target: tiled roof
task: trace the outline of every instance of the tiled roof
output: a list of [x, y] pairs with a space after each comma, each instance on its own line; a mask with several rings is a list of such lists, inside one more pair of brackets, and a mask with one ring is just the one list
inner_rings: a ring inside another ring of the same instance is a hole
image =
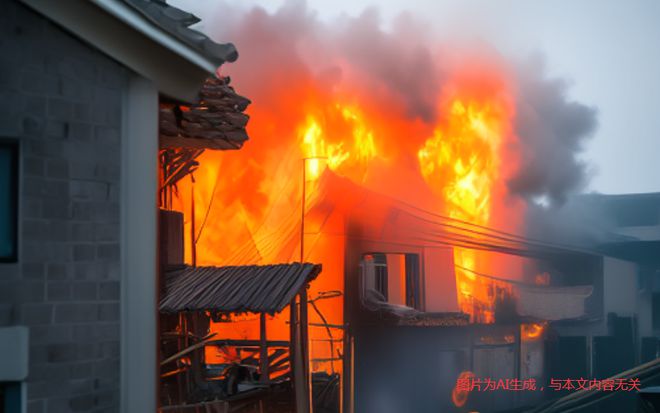
[[238, 57], [238, 52], [232, 43], [220, 44], [215, 42], [202, 33], [189, 27], [201, 20], [192, 14], [172, 6], [161, 0], [122, 0], [139, 12], [149, 20], [192, 48], [199, 52], [218, 66], [222, 65], [225, 62], [234, 62]]
[[162, 103], [160, 107], [160, 148], [178, 148], [183, 147], [205, 149], [240, 149], [244, 142], [249, 139], [245, 128], [250, 118], [243, 112], [251, 102], [246, 98], [237, 94], [229, 84], [229, 78], [225, 77], [221, 78], [209, 77], [200, 91], [200, 98], [198, 102], [189, 106], [183, 106], [176, 104]]

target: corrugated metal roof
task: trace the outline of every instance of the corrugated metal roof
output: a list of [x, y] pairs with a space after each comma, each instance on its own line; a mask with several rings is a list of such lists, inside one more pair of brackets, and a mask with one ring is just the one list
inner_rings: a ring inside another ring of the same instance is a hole
[[163, 29], [168, 33], [202, 54], [218, 66], [222, 65], [225, 62], [234, 62], [238, 57], [238, 53], [234, 45], [230, 43], [220, 44], [213, 41], [201, 32], [189, 28], [189, 26], [199, 22], [199, 18], [192, 14], [172, 6], [161, 0], [122, 0], [127, 4], [131, 6], [149, 20]]
[[283, 310], [300, 290], [321, 272], [322, 268], [320, 264], [300, 263], [289, 264], [215, 267], [196, 267], [186, 266], [166, 273], [166, 290], [159, 307], [161, 312], [169, 313], [187, 311], [249, 312], [274, 314]]

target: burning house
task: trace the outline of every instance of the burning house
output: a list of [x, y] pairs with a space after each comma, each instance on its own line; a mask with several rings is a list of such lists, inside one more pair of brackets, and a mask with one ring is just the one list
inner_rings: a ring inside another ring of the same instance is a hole
[[[303, 411], [310, 405], [307, 336], [307, 290], [309, 283], [319, 275], [322, 266], [303, 262], [260, 266], [250, 265], [217, 267], [197, 265], [197, 241], [202, 236], [211, 204], [198, 230], [195, 226], [195, 208], [187, 218], [190, 223], [190, 243], [184, 248], [183, 224], [184, 216], [172, 210], [173, 203], [180, 201], [179, 186], [180, 180], [189, 179], [194, 188], [197, 159], [206, 150], [223, 150], [240, 149], [248, 138], [245, 129], [249, 117], [243, 112], [251, 101], [235, 93], [227, 78], [212, 77], [207, 80], [201, 90], [199, 100], [190, 106], [161, 100], [160, 111], [160, 249], [160, 326], [159, 341], [160, 367], [160, 410], [181, 412], [214, 409], [229, 411], [266, 410]], [[246, 315], [258, 318], [258, 335], [235, 337], [211, 331], [210, 324], [229, 325], [247, 321]], [[266, 316], [280, 315], [287, 306], [289, 328], [285, 340], [271, 340]], [[190, 251], [190, 265], [184, 262], [184, 251]], [[194, 191], [189, 199], [194, 207]]]
[[[177, 237], [184, 263], [202, 268], [276, 265], [298, 261], [322, 264], [323, 270], [308, 286], [308, 379], [313, 407], [321, 411], [434, 411], [489, 407], [500, 410], [536, 402], [543, 394], [470, 396], [454, 387], [462, 375], [543, 380], [549, 374], [545, 337], [550, 322], [582, 319], [599, 310], [591, 252], [521, 238], [526, 203], [511, 195], [505, 179], [521, 163], [515, 151], [515, 106], [509, 76], [499, 62], [475, 57], [454, 67], [432, 108], [438, 113], [429, 119], [409, 115], [396, 93], [378, 101], [373, 95], [379, 88], [364, 90], [358, 76], [347, 81], [348, 89], [331, 90], [299, 68], [291, 80], [275, 65], [273, 77], [287, 82], [268, 84], [256, 77], [251, 95], [259, 98], [252, 109], [251, 136], [261, 138], [262, 145], [247, 145], [237, 154], [209, 151], [197, 155], [194, 173], [177, 181], [176, 191], [167, 196], [167, 208], [182, 213]], [[219, 317], [205, 314], [208, 331], [217, 342], [202, 351], [207, 372], [214, 365], [234, 364], [262, 365], [256, 357], [236, 357], [236, 346], [220, 345], [225, 340], [258, 342], [263, 324], [270, 338], [287, 342], [293, 318], [286, 308], [280, 314]], [[252, 70], [246, 67], [233, 77], [249, 76]], [[259, 380], [246, 376], [243, 388]], [[560, 271], [580, 276], [556, 278]]]
[[[5, 0], [0, 49], [0, 91], [10, 104], [0, 118], [0, 202], [0, 400], [6, 411], [247, 412], [297, 413], [556, 411], [602, 400], [627, 412], [636, 394], [578, 392], [567, 399], [542, 387], [553, 378], [638, 377], [643, 385], [655, 384], [659, 362], [660, 300], [658, 250], [660, 207], [658, 195], [574, 196], [585, 176], [576, 152], [595, 127], [595, 110], [567, 99], [564, 83], [547, 77], [539, 65], [520, 70], [492, 49], [461, 50], [431, 45], [404, 19], [388, 33], [370, 12], [329, 29], [295, 6], [272, 15], [260, 9], [232, 17], [218, 38], [231, 39], [241, 46], [241, 60], [232, 44], [219, 44], [189, 27], [200, 19], [161, 1], [111, 0], [58, 2]], [[529, 391], [470, 391], [458, 383], [473, 379], [516, 380]], [[536, 207], [539, 198], [556, 207], [570, 198], [571, 218], [553, 217], [553, 209]]]
[[[647, 323], [651, 309], [643, 310], [646, 293], [633, 282], [638, 266], [648, 273], [653, 256], [642, 259], [620, 256], [624, 244], [616, 243], [619, 253], [605, 252], [613, 243], [588, 248], [540, 242], [476, 226], [424, 210], [406, 202], [370, 190], [327, 169], [308, 182], [304, 226], [305, 257], [324, 265], [324, 270], [309, 287], [309, 298], [315, 305], [309, 311], [309, 361], [313, 379], [339, 373], [341, 390], [338, 396], [346, 411], [461, 411], [465, 408], [480, 411], [499, 411], [537, 404], [554, 395], [539, 390], [552, 377], [610, 377], [653, 359], [656, 339], [648, 327], [638, 331], [636, 318]], [[491, 259], [507, 254], [510, 263], [533, 268], [517, 280], [471, 270], [456, 264], [457, 248], [480, 246], [473, 251]], [[494, 379], [518, 379], [521, 383], [532, 380], [540, 387], [538, 392], [466, 393], [456, 389], [457, 379], [466, 375]], [[289, 259], [299, 254], [301, 222], [292, 221], [284, 234], [276, 233], [279, 241], [273, 248], [274, 260]], [[460, 270], [472, 274], [475, 288], [485, 288], [485, 302], [474, 300], [470, 313], [460, 306], [457, 291]], [[233, 334], [227, 324], [210, 322], [209, 330], [219, 335]], [[636, 403], [635, 394], [622, 394], [615, 402], [625, 409]], [[269, 329], [278, 330], [276, 317], [268, 319]], [[245, 261], [258, 262], [259, 256], [247, 254]], [[317, 396], [323, 387], [312, 387], [312, 397]], [[478, 312], [493, 312], [488, 318]], [[315, 298], [332, 297], [316, 303]]]
[[[550, 377], [583, 374], [577, 366], [592, 365], [592, 353], [586, 345], [582, 354], [576, 332], [595, 325], [606, 326], [609, 315], [621, 302], [612, 291], [632, 289], [626, 274], [634, 267], [593, 246], [529, 236], [527, 216], [537, 194], [559, 203], [575, 188], [565, 183], [565, 175], [582, 176], [573, 152], [578, 143], [594, 129], [594, 112], [589, 108], [566, 100], [562, 88], [535, 73], [517, 73], [489, 53], [447, 58], [450, 64], [376, 28], [368, 16], [349, 22], [336, 43], [311, 33], [312, 45], [301, 45], [316, 58], [312, 64], [305, 60], [296, 30], [310, 28], [285, 13], [272, 16], [257, 10], [228, 32], [251, 51], [232, 75], [252, 98], [250, 136], [261, 145], [247, 145], [237, 154], [207, 151], [200, 155], [193, 179], [180, 180], [171, 207], [183, 214], [184, 262], [202, 267], [268, 265], [303, 261], [321, 264], [324, 270], [308, 285], [308, 357], [312, 406], [320, 411], [498, 411], [536, 404], [551, 396], [539, 389]], [[210, 320], [208, 332], [218, 340], [259, 340], [260, 315]], [[538, 391], [474, 394], [455, 387], [460, 377], [529, 380], [539, 384]], [[286, 310], [265, 318], [266, 331], [286, 343], [291, 322]], [[204, 352], [208, 364], [227, 364], [227, 354], [217, 354], [217, 344]], [[336, 402], [320, 405], [317, 400], [330, 393]], [[544, 156], [564, 165], [564, 171], [556, 171]], [[561, 362], [573, 348], [572, 362]], [[335, 382], [336, 388], [320, 385]]]

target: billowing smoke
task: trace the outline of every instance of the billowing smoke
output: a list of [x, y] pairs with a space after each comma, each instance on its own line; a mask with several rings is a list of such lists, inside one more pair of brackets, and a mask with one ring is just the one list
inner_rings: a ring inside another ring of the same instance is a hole
[[243, 13], [231, 12], [232, 22], [222, 18], [214, 38], [229, 39], [237, 45], [241, 57], [239, 61], [227, 67], [226, 71], [240, 77], [242, 91], [252, 97], [256, 96], [271, 100], [273, 87], [280, 91], [283, 81], [290, 85], [304, 85], [315, 80], [330, 90], [350, 78], [352, 93], [367, 95], [381, 102], [402, 110], [408, 117], [432, 124], [436, 117], [436, 108], [444, 70], [428, 36], [409, 16], [403, 15], [395, 21], [391, 30], [381, 30], [381, 20], [376, 9], [369, 9], [356, 18], [342, 17], [330, 24], [322, 23], [307, 7], [304, 2], [288, 2], [272, 15], [258, 7]]
[[380, 30], [380, 20], [376, 10], [371, 10], [356, 19], [348, 19], [344, 22], [343, 30], [337, 33], [338, 51], [359, 70], [364, 87], [369, 90], [385, 92], [383, 98], [403, 103], [407, 116], [421, 119], [426, 122], [433, 122], [436, 118], [436, 107], [442, 81], [443, 68], [433, 55], [429, 46], [424, 43], [424, 39], [414, 27], [414, 22], [407, 16], [402, 16], [397, 22], [390, 34]]
[[[306, 102], [324, 99], [323, 94], [349, 94], [359, 101], [361, 96], [369, 96], [369, 102], [377, 102], [375, 110], [388, 116], [408, 119], [415, 128], [406, 136], [388, 136], [385, 130], [378, 139], [399, 139], [418, 149], [431, 134], [438, 117], [438, 100], [446, 83], [446, 75], [464, 55], [478, 55], [488, 67], [504, 68], [514, 94], [515, 116], [511, 140], [505, 142], [509, 150], [517, 153], [515, 165], [504, 166], [507, 172], [504, 176], [509, 194], [529, 201], [541, 199], [552, 205], [561, 205], [573, 194], [583, 189], [589, 178], [589, 165], [578, 158], [587, 139], [593, 135], [597, 125], [597, 110], [568, 98], [569, 84], [565, 79], [548, 78], [542, 58], [535, 58], [525, 63], [514, 63], [500, 55], [490, 46], [482, 44], [470, 50], [451, 45], [452, 39], [435, 39], [418, 20], [404, 13], [386, 31], [376, 9], [369, 9], [357, 17], [342, 16], [330, 23], [322, 22], [304, 2], [291, 1], [273, 14], [262, 9], [238, 10], [229, 5], [220, 6], [221, 15], [214, 20], [205, 17], [208, 32], [219, 41], [232, 40], [241, 54], [237, 62], [222, 69], [231, 76], [239, 91], [253, 100], [253, 120], [262, 115], [260, 122], [272, 122], [273, 134], [254, 136], [254, 145], [286, 145], [281, 132], [297, 128], [290, 119], [305, 119]], [[416, 149], [412, 149], [409, 156], [395, 156], [396, 162], [415, 162]], [[268, 107], [267, 114], [259, 111], [259, 107]]]
[[568, 83], [562, 79], [548, 79], [545, 75], [545, 67], [542, 59], [536, 57], [520, 67], [516, 74], [519, 91], [517, 102], [516, 130], [521, 148], [521, 167], [508, 184], [511, 191], [529, 198], [538, 198], [555, 205], [563, 205], [569, 196], [584, 188], [589, 177], [589, 166], [583, 161], [579, 160], [577, 156], [584, 147], [585, 140], [592, 136], [597, 126], [596, 109], [567, 99]]

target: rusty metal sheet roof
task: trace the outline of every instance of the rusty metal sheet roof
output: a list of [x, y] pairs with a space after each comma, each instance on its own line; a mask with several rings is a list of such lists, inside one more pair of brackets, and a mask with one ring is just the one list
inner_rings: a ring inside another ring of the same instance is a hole
[[187, 311], [201, 311], [232, 312], [236, 313], [249, 312], [274, 314], [281, 311], [305, 285], [318, 276], [322, 269], [321, 264], [299, 263], [290, 264], [213, 267], [197, 267], [185, 266], [167, 272], [165, 292], [159, 307], [161, 312], [169, 313]]

